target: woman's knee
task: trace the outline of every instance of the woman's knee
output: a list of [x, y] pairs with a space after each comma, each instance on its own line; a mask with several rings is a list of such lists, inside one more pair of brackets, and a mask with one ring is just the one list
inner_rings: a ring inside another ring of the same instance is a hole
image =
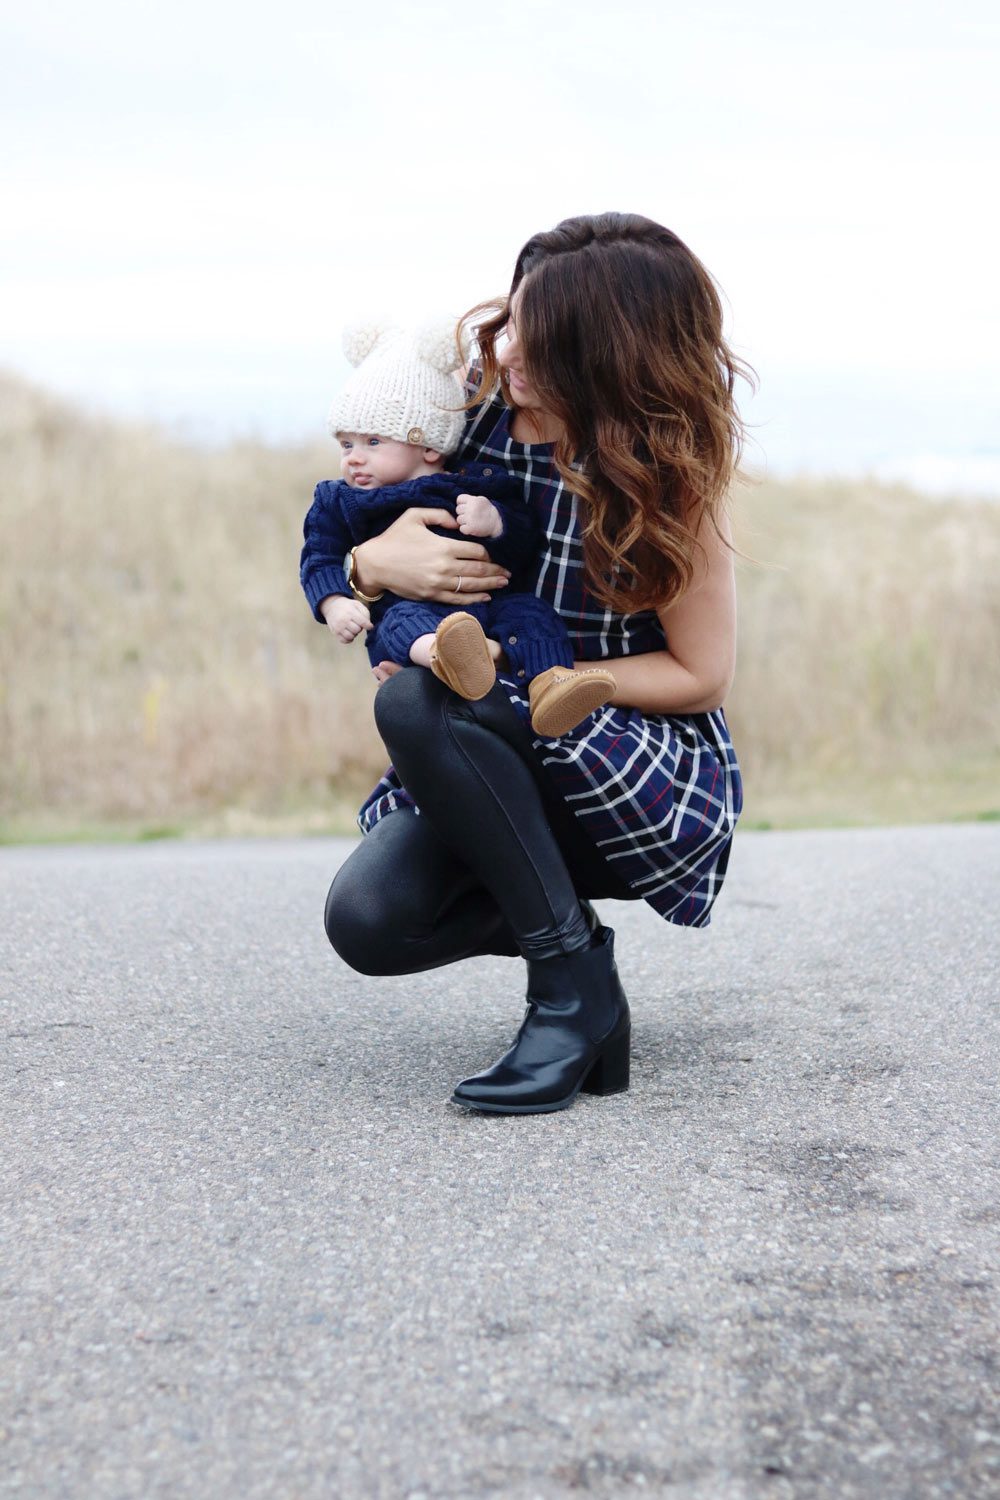
[[443, 686], [428, 670], [418, 667], [407, 667], [394, 674], [380, 686], [374, 700], [374, 714], [377, 728], [387, 746], [400, 735], [420, 734], [431, 723], [433, 715], [439, 711]]
[[460, 734], [466, 725], [498, 735], [512, 745], [530, 765], [534, 764], [530, 738], [499, 682], [484, 699], [467, 701], [454, 693], [430, 671], [419, 667], [402, 669], [380, 686], [374, 701], [375, 722], [384, 743], [392, 754], [394, 745], [405, 747], [411, 760], [415, 751], [426, 748], [429, 758], [439, 754], [441, 748], [440, 731], [446, 722]]
[[393, 929], [387, 913], [381, 910], [377, 895], [370, 887], [358, 889], [346, 870], [338, 874], [331, 885], [326, 899], [324, 923], [329, 942], [340, 957], [355, 971], [369, 976], [385, 976], [398, 972], [398, 958], [393, 940]]

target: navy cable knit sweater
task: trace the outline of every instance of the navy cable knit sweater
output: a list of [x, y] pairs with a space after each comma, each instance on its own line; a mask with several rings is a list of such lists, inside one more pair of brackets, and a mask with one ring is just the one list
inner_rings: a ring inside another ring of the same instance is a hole
[[[517, 574], [536, 559], [542, 539], [536, 518], [524, 501], [522, 487], [501, 468], [469, 462], [456, 472], [445, 471], [369, 491], [350, 487], [343, 481], [322, 481], [316, 486], [313, 503], [304, 522], [304, 542], [300, 563], [300, 581], [317, 622], [325, 623], [318, 607], [329, 594], [351, 596], [343, 563], [350, 548], [384, 531], [410, 507], [441, 508], [455, 516], [458, 494], [485, 495], [500, 511], [504, 529], [498, 538], [467, 538], [482, 543], [493, 561], [512, 572], [510, 590], [534, 593], [534, 577], [518, 582]], [[397, 598], [388, 590], [370, 610], [374, 625]], [[438, 534], [455, 538], [460, 533], [432, 526]]]

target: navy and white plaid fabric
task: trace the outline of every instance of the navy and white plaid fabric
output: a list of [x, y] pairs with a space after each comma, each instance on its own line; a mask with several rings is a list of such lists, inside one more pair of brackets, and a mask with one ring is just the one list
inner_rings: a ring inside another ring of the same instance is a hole
[[[724, 877], [734, 828], [743, 802], [740, 774], [723, 711], [683, 716], [652, 715], [609, 706], [596, 712], [574, 731], [554, 741], [534, 739], [535, 749], [549, 778], [591, 838], [629, 887], [667, 920], [684, 926], [706, 926]], [[523, 483], [525, 499], [539, 518], [546, 540], [537, 564], [536, 593], [550, 602], [565, 620], [577, 660], [600, 660], [665, 648], [665, 636], [654, 611], [618, 616], [604, 608], [585, 588], [577, 504], [552, 465], [552, 444], [522, 445], [510, 438], [508, 410], [499, 397], [471, 412], [456, 461], [498, 462]], [[390, 767], [362, 808], [357, 821], [365, 833], [390, 811], [413, 804]], [[528, 704], [523, 682], [501, 675], [516, 711], [530, 726]]]

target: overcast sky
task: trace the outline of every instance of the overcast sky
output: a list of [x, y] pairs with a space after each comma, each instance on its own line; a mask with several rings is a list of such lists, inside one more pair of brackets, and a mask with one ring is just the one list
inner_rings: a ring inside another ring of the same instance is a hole
[[993, 5], [849, 0], [824, 8], [777, 0], [704, 4], [522, 0], [506, 5], [376, 3], [349, 5], [290, 0], [283, 6], [52, 0], [36, 16], [24, 9], [1, 26], [4, 232], [0, 246], [0, 362], [102, 407], [158, 417], [204, 435], [257, 431], [273, 437], [321, 433], [331, 391], [344, 373], [338, 334], [343, 321], [382, 310], [406, 318], [456, 311], [506, 286], [522, 240], [569, 214], [611, 208], [642, 212], [671, 226], [705, 260], [725, 291], [735, 345], [759, 370], [763, 389], [751, 409], [759, 455], [775, 468], [964, 463], [966, 471], [1000, 461], [996, 199], [1000, 33]]

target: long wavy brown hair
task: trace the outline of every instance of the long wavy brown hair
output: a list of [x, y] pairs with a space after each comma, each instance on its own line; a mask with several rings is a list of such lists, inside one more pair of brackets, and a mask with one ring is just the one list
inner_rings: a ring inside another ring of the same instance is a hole
[[521, 287], [516, 324], [525, 374], [546, 411], [563, 424], [554, 453], [556, 468], [581, 505], [584, 560], [589, 590], [607, 606], [621, 613], [665, 606], [682, 595], [692, 580], [698, 532], [706, 516], [720, 535], [722, 510], [742, 452], [743, 430], [733, 395], [738, 376], [752, 382], [752, 372], [734, 356], [723, 337], [721, 300], [713, 278], [675, 233], [640, 215], [610, 213], [569, 219], [527, 241], [518, 256], [509, 295], [477, 306], [462, 319], [478, 343], [481, 377], [470, 407], [489, 399], [499, 388], [508, 404], [513, 405], [496, 344], [506, 325], [511, 297]]

